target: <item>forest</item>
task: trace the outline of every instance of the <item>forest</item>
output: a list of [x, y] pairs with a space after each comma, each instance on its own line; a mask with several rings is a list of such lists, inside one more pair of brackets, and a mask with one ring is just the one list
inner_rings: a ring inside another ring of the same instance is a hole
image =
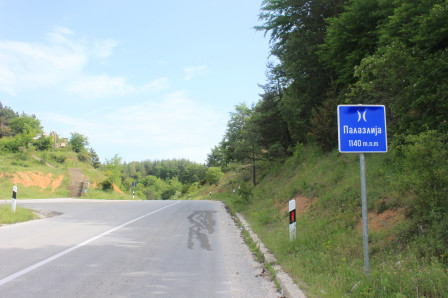
[[[448, 211], [448, 201], [446, 197], [448, 182], [442, 175], [447, 172], [448, 94], [448, 1], [436, 0], [409, 0], [405, 1], [361, 0], [341, 1], [319, 0], [264, 0], [259, 17], [263, 24], [255, 28], [270, 37], [270, 55], [275, 62], [267, 64], [267, 81], [257, 103], [249, 107], [245, 104], [237, 105], [230, 116], [225, 134], [221, 142], [212, 149], [207, 159], [207, 166], [231, 168], [233, 163], [242, 163], [252, 168], [252, 184], [257, 185], [257, 167], [268, 161], [283, 161], [304, 145], [313, 144], [323, 152], [333, 152], [338, 146], [336, 111], [339, 104], [378, 104], [386, 106], [388, 142], [398, 167], [405, 173], [421, 173], [420, 182], [409, 183], [412, 191], [431, 198], [429, 202], [421, 197], [412, 203], [410, 216], [415, 216], [427, 223], [442, 218]], [[430, 220], [425, 212], [438, 214]], [[423, 151], [428, 157], [418, 156]], [[417, 185], [426, 189], [415, 189]]]
[[267, 83], [262, 86], [263, 91], [257, 103], [249, 107], [245, 104], [238, 105], [230, 115], [226, 133], [220, 144], [214, 147], [208, 157], [208, 165], [224, 167], [231, 162], [240, 162], [252, 164], [261, 159], [281, 159], [289, 155], [298, 144], [314, 143], [327, 153], [337, 147], [337, 128], [336, 109], [339, 104], [378, 104], [386, 106], [388, 137], [391, 143], [403, 143], [405, 139], [430, 131], [438, 138], [444, 138], [448, 130], [448, 8], [448, 2], [441, 0], [350, 0], [264, 0], [259, 17], [262, 24], [255, 28], [270, 38], [270, 56], [272, 62], [268, 63], [266, 73]]

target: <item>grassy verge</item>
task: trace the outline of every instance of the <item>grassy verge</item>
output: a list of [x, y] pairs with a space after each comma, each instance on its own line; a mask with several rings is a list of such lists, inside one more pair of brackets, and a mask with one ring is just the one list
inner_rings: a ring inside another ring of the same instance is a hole
[[7, 204], [3, 205], [4, 204], [0, 205], [0, 224], [11, 224], [21, 222], [23, 222], [35, 219], [36, 217], [32, 210], [28, 209], [18, 206], [16, 208], [16, 213], [12, 212], [11, 204]]
[[[447, 255], [430, 253], [434, 248], [425, 245], [431, 234], [424, 231], [418, 234], [409, 235], [410, 227], [414, 224], [411, 218], [404, 217], [404, 202], [409, 199], [397, 191], [400, 174], [388, 154], [368, 155], [366, 162], [369, 217], [373, 221], [369, 223], [370, 279], [365, 276], [363, 270], [363, 256], [360, 201], [359, 159], [357, 155], [342, 155], [336, 152], [321, 155], [311, 148], [303, 148], [300, 154], [296, 154], [283, 165], [264, 164], [265, 174], [256, 187], [252, 189], [246, 197], [233, 192], [234, 185], [244, 186], [242, 179], [236, 183], [234, 178], [226, 180], [217, 188], [221, 193], [213, 193], [212, 199], [224, 201], [232, 208], [242, 213], [265, 245], [276, 257], [280, 264], [310, 297], [357, 297], [361, 296], [400, 297], [448, 297], [448, 272]], [[297, 207], [297, 238], [289, 242], [287, 201], [295, 197], [306, 204]], [[440, 250], [445, 252], [447, 248], [442, 246]], [[203, 193], [207, 193], [211, 190], [207, 189]]]
[[136, 197], [133, 199], [131, 194], [121, 194], [117, 192], [113, 191], [114, 192], [106, 192], [100, 189], [95, 189], [92, 188], [88, 189], [87, 194], [82, 197], [82, 199], [91, 199], [110, 200], [140, 200], [140, 199]]

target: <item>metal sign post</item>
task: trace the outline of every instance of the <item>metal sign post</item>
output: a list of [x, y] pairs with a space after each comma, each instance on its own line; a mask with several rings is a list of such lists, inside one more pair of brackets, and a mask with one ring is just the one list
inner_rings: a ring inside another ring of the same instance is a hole
[[339, 105], [337, 110], [338, 118], [338, 133], [339, 151], [342, 153], [359, 153], [360, 157], [361, 192], [362, 210], [363, 236], [364, 262], [364, 272], [366, 276], [370, 276], [369, 259], [368, 236], [368, 220], [365, 159], [364, 153], [378, 153], [387, 152], [387, 143], [386, 122], [385, 107], [382, 105]]
[[360, 165], [361, 187], [362, 213], [363, 240], [364, 266], [364, 271], [367, 277], [370, 275], [369, 260], [368, 237], [368, 219], [367, 200], [366, 183], [366, 179], [365, 158], [364, 153], [360, 153]]

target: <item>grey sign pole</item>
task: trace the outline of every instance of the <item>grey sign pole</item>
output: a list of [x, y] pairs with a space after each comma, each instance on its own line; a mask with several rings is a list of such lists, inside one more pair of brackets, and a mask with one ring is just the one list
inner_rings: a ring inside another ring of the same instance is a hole
[[369, 276], [369, 259], [368, 236], [368, 215], [367, 204], [366, 181], [366, 177], [365, 158], [364, 153], [360, 153], [360, 165], [361, 187], [362, 213], [363, 235], [363, 239], [364, 261], [364, 272], [366, 276]]

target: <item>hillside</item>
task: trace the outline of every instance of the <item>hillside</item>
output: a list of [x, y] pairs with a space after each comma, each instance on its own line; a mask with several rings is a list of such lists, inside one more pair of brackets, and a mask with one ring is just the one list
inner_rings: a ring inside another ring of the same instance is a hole
[[5, 153], [0, 155], [0, 189], [2, 189], [1, 197], [5, 199], [10, 199], [13, 185], [18, 185], [18, 199], [48, 198], [79, 197], [81, 194], [81, 188], [87, 189], [87, 192], [82, 194], [84, 198], [119, 198], [124, 198], [129, 199], [130, 196], [124, 195], [117, 187], [115, 192], [111, 193], [106, 193], [100, 190], [98, 186], [107, 178], [102, 172], [85, 162], [81, 162], [75, 152], [67, 150], [47, 151], [34, 151], [29, 149], [25, 151], [17, 153]]
[[[438, 167], [429, 167], [426, 162], [434, 164], [436, 156], [429, 150], [431, 141], [425, 140], [427, 148], [411, 161], [412, 152], [419, 147], [419, 142], [401, 146], [401, 151], [396, 148], [385, 154], [370, 154], [366, 156], [367, 178], [367, 193], [369, 216], [370, 278], [365, 277], [363, 270], [363, 256], [359, 158], [357, 154], [323, 153], [311, 146], [296, 148], [295, 154], [284, 162], [260, 162], [258, 170], [260, 176], [257, 186], [251, 187], [251, 167], [234, 166], [217, 185], [209, 186], [203, 191], [202, 197], [208, 200], [210, 190], [213, 198], [224, 201], [234, 210], [242, 213], [270, 251], [274, 253], [281, 265], [310, 297], [372, 296], [389, 297], [446, 297], [448, 293], [448, 281], [446, 220], [423, 220], [415, 209], [417, 205], [433, 215], [438, 211], [428, 211], [418, 198], [422, 195], [418, 188], [424, 188], [426, 200], [434, 202], [438, 194], [425, 187], [428, 178], [440, 186], [447, 185], [446, 176], [436, 182], [431, 172], [446, 173], [448, 166], [446, 160]], [[297, 213], [297, 239], [289, 242], [288, 200], [296, 199]], [[407, 156], [407, 162], [402, 156]]]

